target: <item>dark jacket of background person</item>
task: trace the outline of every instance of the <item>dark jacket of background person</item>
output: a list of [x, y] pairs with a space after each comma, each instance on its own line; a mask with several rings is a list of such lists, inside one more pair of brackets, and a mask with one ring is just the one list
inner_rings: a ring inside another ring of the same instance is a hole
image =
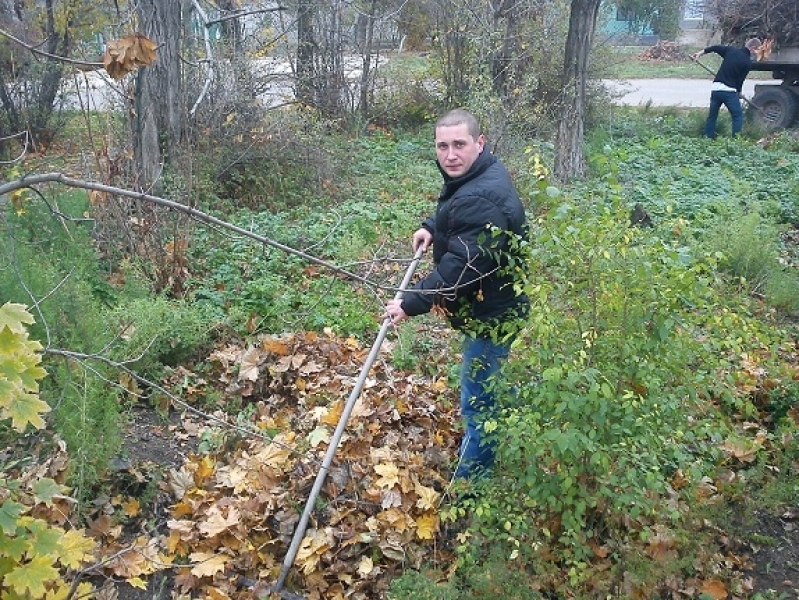
[[703, 53], [715, 53], [721, 56], [723, 59], [714, 79], [714, 82], [718, 82], [736, 90], [739, 94], [742, 90], [743, 84], [751, 69], [752, 63], [752, 56], [750, 50], [745, 47], [736, 47], [730, 46], [714, 45], [704, 49]]
[[[433, 257], [435, 269], [406, 293], [401, 307], [409, 317], [430, 312], [433, 305], [444, 308], [452, 325], [455, 329], [467, 329], [474, 320], [490, 324], [510, 321], [524, 314], [529, 299], [516, 293], [513, 274], [506, 272], [509, 238], [505, 231], [524, 237], [526, 229], [525, 211], [505, 167], [487, 148], [479, 156], [467, 173], [457, 178], [450, 177], [439, 167], [445, 181], [438, 200], [437, 212], [421, 225], [433, 235]], [[436, 291], [436, 293], [413, 293], [413, 290]], [[492, 226], [504, 233], [495, 236]]]

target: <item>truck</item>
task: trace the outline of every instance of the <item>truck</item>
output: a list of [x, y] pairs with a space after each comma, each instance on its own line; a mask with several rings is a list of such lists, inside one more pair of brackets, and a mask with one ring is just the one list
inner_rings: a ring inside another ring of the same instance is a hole
[[767, 72], [771, 71], [773, 79], [782, 81], [778, 84], [755, 84], [755, 93], [750, 101], [748, 110], [754, 122], [767, 131], [788, 128], [794, 125], [799, 117], [799, 46], [788, 48], [782, 48], [768, 56], [765, 60], [753, 62], [751, 70]]

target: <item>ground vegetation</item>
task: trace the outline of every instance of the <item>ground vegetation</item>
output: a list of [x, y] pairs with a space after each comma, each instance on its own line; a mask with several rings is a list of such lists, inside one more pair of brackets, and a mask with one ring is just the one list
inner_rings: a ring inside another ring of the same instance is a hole
[[[700, 138], [702, 113], [680, 110], [601, 110], [587, 122], [587, 178], [559, 186], [553, 178], [554, 150], [549, 138], [505, 130], [501, 151], [531, 215], [531, 240], [519, 247], [524, 290], [535, 306], [514, 349], [500, 413], [483, 424], [502, 443], [495, 475], [465, 490], [450, 481], [458, 442], [456, 336], [434, 315], [392, 331], [368, 376], [282, 591], [310, 598], [697, 598], [777, 599], [796, 594], [797, 402], [796, 300], [797, 140], [791, 132], [763, 134], [748, 123], [744, 137], [711, 141]], [[0, 333], [0, 540], [1, 592], [27, 598], [93, 596], [101, 598], [269, 597], [350, 390], [380, 325], [379, 316], [409, 263], [408, 239], [434, 205], [441, 178], [432, 161], [430, 120], [386, 113], [386, 122], [350, 130], [309, 106], [296, 105], [214, 124], [189, 155], [195, 168], [163, 177], [164, 198], [64, 177], [19, 185], [25, 174], [85, 169], [80, 148], [93, 148], [88, 122], [116, 132], [112, 115], [76, 115], [54, 154], [26, 155], [4, 166]], [[180, 235], [168, 219], [170, 202], [181, 207]]]

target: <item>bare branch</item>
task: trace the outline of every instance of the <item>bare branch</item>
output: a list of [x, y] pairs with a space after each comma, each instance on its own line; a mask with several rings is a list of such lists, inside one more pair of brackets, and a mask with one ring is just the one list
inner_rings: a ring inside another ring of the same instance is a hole
[[[217, 218], [192, 207], [156, 196], [115, 187], [93, 182], [89, 182], [68, 177], [64, 174], [56, 172], [26, 176], [20, 179], [0, 184], [0, 197], [19, 189], [32, 188], [38, 185], [51, 182], [58, 183], [71, 187], [94, 190], [111, 194], [130, 198], [142, 202], [147, 202], [168, 208], [187, 215], [201, 222], [213, 225], [244, 236], [263, 244], [280, 250], [291, 255], [297, 256], [307, 261], [324, 267], [351, 279], [370, 285], [369, 281], [362, 277], [309, 254], [285, 245], [266, 237]], [[0, 201], [0, 209], [4, 205]]]
[[210, 88], [212, 82], [215, 74], [213, 64], [213, 53], [210, 39], [208, 23], [208, 17], [197, 0], [193, 0], [193, 4], [199, 15], [202, 20], [206, 25], [203, 30], [203, 35], [206, 51], [206, 60], [202, 61], [207, 65], [206, 78], [202, 89], [198, 97], [189, 112], [190, 117], [194, 116], [200, 104]]
[[[148, 202], [185, 214], [198, 221], [238, 234], [325, 268], [344, 277], [371, 287], [382, 287], [365, 277], [306, 253], [203, 212], [195, 208], [153, 195], [124, 189], [93, 182], [89, 182], [68, 177], [61, 173], [56, 172], [41, 174], [29, 175], [20, 179], [0, 184], [0, 210], [4, 207], [3, 196], [19, 189], [29, 188], [34, 189], [38, 185], [50, 182], [58, 183], [71, 187], [94, 190], [110, 194], [131, 198], [140, 202]], [[477, 271], [477, 276], [467, 279], [470, 284], [490, 275], [495, 269], [487, 273], [481, 273], [472, 266], [477, 257], [467, 257], [463, 272], [456, 283], [450, 287], [416, 292], [426, 294], [448, 294], [454, 297], [454, 293], [461, 287], [467, 271]]]
[[186, 410], [229, 429], [251, 436], [255, 436], [280, 447], [295, 455], [300, 456], [313, 463], [320, 465], [320, 461], [310, 454], [301, 452], [294, 447], [284, 444], [264, 433], [256, 427], [248, 428], [232, 423], [212, 414], [203, 412], [175, 395], [157, 383], [139, 375], [125, 364], [99, 354], [88, 354], [67, 350], [47, 347], [42, 351], [46, 354], [59, 356], [77, 361], [85, 368], [98, 375], [97, 370], [87, 363], [93, 361], [99, 362], [124, 372], [139, 383], [149, 388], [154, 389], [163, 394], [174, 403]]
[[24, 158], [27, 153], [30, 142], [30, 134], [27, 130], [6, 137], [0, 138], [0, 141], [4, 141], [18, 137], [25, 137], [24, 145], [22, 150], [20, 154], [15, 158], [9, 161], [0, 161], [0, 164], [5, 165], [18, 163]]
[[33, 54], [75, 66], [80, 69], [90, 71], [104, 68], [103, 62], [96, 62], [84, 61], [61, 56], [54, 55], [38, 49], [35, 47], [22, 41], [4, 30], [0, 29], [0, 35], [27, 49]]
[[216, 24], [224, 22], [246, 16], [260, 13], [284, 11], [288, 8], [281, 6], [276, 6], [278, 7], [252, 10], [244, 10], [238, 11], [230, 15], [213, 20], [205, 21], [205, 27], [209, 28]]

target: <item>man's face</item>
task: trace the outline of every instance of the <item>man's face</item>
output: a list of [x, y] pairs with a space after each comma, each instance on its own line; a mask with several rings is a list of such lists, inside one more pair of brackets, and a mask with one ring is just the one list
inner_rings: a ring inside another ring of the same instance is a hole
[[436, 154], [438, 162], [447, 175], [454, 178], [464, 175], [468, 171], [483, 150], [485, 138], [481, 134], [476, 140], [469, 134], [467, 123], [457, 125], [437, 127], [435, 131]]

